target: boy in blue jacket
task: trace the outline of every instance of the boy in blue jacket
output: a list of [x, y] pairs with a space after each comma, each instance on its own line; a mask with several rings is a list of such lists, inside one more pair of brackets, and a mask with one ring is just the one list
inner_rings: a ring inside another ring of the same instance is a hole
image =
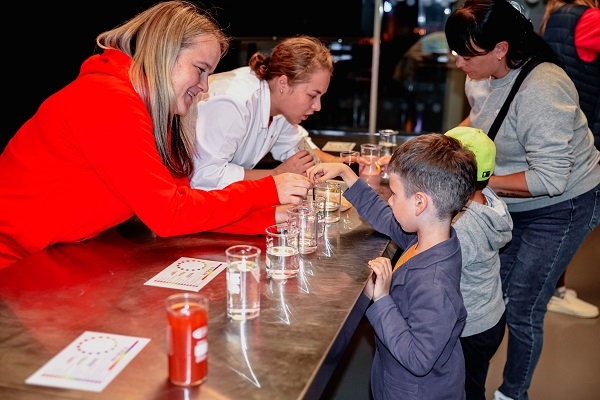
[[464, 400], [465, 364], [459, 337], [466, 321], [466, 312], [460, 290], [460, 281], [462, 261], [460, 244], [451, 222], [466, 203], [475, 188], [477, 168], [474, 154], [453, 137], [434, 133], [421, 135], [402, 144], [393, 155], [387, 168], [391, 195], [387, 203], [346, 165], [341, 163], [321, 163], [308, 170], [309, 179], [317, 183], [340, 176], [349, 187], [344, 194], [366, 221], [377, 231], [387, 235], [401, 248], [406, 249], [394, 267], [386, 257], [379, 257], [368, 262], [373, 274], [357, 303], [357, 307], [369, 303], [366, 315], [375, 332], [376, 348], [371, 374], [371, 390], [375, 400], [395, 398]]

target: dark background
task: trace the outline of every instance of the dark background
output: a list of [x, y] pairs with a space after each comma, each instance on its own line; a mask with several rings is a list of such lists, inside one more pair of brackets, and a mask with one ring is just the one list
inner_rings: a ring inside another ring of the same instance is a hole
[[[11, 8], [4, 8], [2, 30], [3, 45], [4, 97], [3, 127], [0, 133], [0, 152], [23, 123], [33, 115], [43, 100], [66, 85], [77, 77], [81, 63], [95, 51], [95, 36], [116, 26], [153, 5], [157, 1], [122, 0], [97, 2], [74, 3], [46, 1], [33, 3], [24, 1], [11, 3]], [[209, 0], [196, 3], [211, 11], [227, 34], [233, 37], [287, 36], [302, 33], [320, 37], [355, 37], [364, 36], [363, 5], [372, 9], [372, 1], [356, 0], [303, 0], [299, 1], [285, 0]], [[234, 68], [233, 60], [236, 50], [234, 41], [231, 51], [220, 63], [218, 70]], [[372, 14], [366, 16], [367, 31]]]

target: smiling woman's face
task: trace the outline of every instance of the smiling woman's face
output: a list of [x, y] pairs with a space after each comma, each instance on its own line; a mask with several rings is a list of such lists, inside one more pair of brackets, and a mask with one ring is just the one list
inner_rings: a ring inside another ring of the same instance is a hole
[[206, 37], [198, 37], [194, 45], [190, 47], [182, 49], [171, 72], [171, 78], [175, 97], [174, 114], [185, 116], [193, 102], [193, 99], [197, 94], [208, 91], [208, 76], [213, 73], [221, 57], [221, 51], [219, 43], [216, 39], [210, 39]]

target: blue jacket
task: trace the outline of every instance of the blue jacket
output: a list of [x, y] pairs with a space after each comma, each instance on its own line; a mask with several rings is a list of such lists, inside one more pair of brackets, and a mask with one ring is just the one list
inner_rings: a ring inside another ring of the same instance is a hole
[[[460, 290], [460, 280], [462, 263], [460, 245], [455, 230], [451, 227], [451, 237], [428, 250], [414, 256], [394, 272], [389, 296], [385, 296], [369, 306], [366, 315], [375, 332], [376, 350], [371, 373], [371, 385], [374, 399], [419, 399], [434, 400], [438, 399], [457, 400], [464, 399], [465, 367], [459, 336], [466, 320], [466, 312]], [[407, 249], [418, 240], [416, 235], [403, 232], [393, 215], [391, 208], [360, 178], [344, 195], [353, 205], [362, 217], [378, 231], [389, 236], [401, 248]], [[363, 293], [357, 306], [369, 302]]]

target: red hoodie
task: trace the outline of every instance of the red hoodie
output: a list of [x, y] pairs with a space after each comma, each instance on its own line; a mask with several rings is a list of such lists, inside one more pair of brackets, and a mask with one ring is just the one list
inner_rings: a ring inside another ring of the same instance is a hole
[[273, 178], [269, 177], [254, 181], [241, 181], [221, 190], [207, 192], [190, 188], [188, 180], [175, 180], [162, 162], [155, 144], [150, 115], [139, 95], [135, 92], [128, 76], [131, 58], [118, 50], [107, 50], [101, 55], [94, 55], [83, 63], [77, 79], [44, 101], [34, 116], [21, 127], [0, 156], [0, 268], [55, 243], [85, 240], [136, 215], [158, 236], [169, 236], [207, 231], [253, 234], [263, 233], [266, 226], [275, 223], [275, 206], [280, 202]]

